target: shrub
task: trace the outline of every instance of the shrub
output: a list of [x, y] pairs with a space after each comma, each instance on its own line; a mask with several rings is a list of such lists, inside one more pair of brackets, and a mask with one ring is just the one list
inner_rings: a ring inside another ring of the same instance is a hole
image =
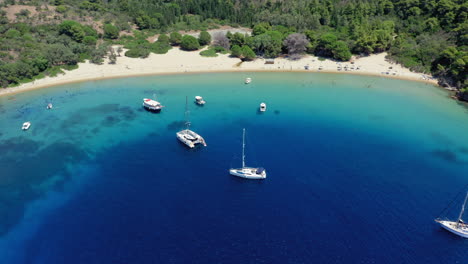
[[119, 36], [119, 29], [115, 26], [111, 24], [105, 24], [104, 27], [104, 37], [110, 39], [117, 39]]
[[59, 13], [63, 13], [61, 14], [65, 13], [68, 9], [67, 7], [63, 5], [60, 5], [56, 7], [56, 11]]
[[167, 35], [163, 34], [161, 34], [158, 38], [157, 42], [159, 42], [164, 44], [168, 44], [170, 43], [169, 38]]
[[236, 45], [234, 45], [231, 49], [231, 56], [235, 57], [239, 57], [238, 58], [242, 56], [242, 50], [240, 46]]
[[170, 35], [169, 42], [170, 40], [170, 44], [176, 46], [176, 45], [180, 45], [182, 40], [182, 35], [180, 33], [176, 32], [172, 32]]
[[83, 42], [84, 44], [92, 46], [91, 45], [95, 46], [93, 45], [96, 45], [97, 41], [97, 39], [95, 37], [91, 36], [86, 36], [85, 38], [84, 36]]
[[195, 37], [188, 35], [186, 35], [182, 37], [181, 46], [182, 49], [187, 50], [196, 50], [200, 48], [200, 45], [198, 41]]
[[200, 34], [198, 41], [199, 41], [199, 44], [204, 46], [205, 45], [209, 45], [211, 42], [211, 35], [206, 31], [202, 31]]
[[249, 46], [246, 45], [242, 47], [242, 54], [244, 58], [244, 60], [249, 61], [253, 60], [256, 56], [256, 54], [254, 52]]
[[168, 52], [171, 48], [172, 47], [168, 44], [164, 43], [157, 41], [159, 42], [152, 43], [150, 46], [150, 47], [151, 52], [158, 54], [164, 54]]
[[215, 50], [216, 49], [210, 49], [212, 48], [205, 50], [201, 52], [200, 53], [201, 56], [208, 57], [217, 57], [218, 55]]
[[133, 58], [145, 58], [149, 56], [150, 52], [148, 49], [142, 48], [134, 48], [125, 52], [125, 56]]

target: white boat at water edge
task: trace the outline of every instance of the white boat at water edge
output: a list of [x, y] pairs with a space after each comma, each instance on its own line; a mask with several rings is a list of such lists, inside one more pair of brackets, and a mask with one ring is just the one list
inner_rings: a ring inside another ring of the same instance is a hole
[[462, 219], [465, 208], [468, 198], [468, 191], [467, 193], [458, 218], [457, 221], [453, 221], [437, 219], [435, 221], [438, 223], [445, 229], [452, 233], [465, 238], [468, 238], [468, 224], [463, 221]]
[[30, 128], [31, 124], [31, 122], [27, 121], [29, 122], [24, 122], [22, 126], [22, 130], [28, 130]]
[[245, 79], [245, 84], [247, 84], [251, 83], [252, 79], [249, 77]]
[[176, 133], [176, 138], [187, 146], [191, 148], [193, 148], [198, 144], [200, 144], [204, 146], [208, 146], [207, 145], [204, 139], [204, 138], [195, 132], [189, 129], [191, 123], [189, 121], [189, 116], [188, 105], [187, 96], [186, 99], [186, 113], [185, 111], [186, 119], [186, 123], [185, 121], [186, 128]]
[[243, 134], [242, 155], [242, 167], [240, 168], [232, 168], [228, 171], [231, 175], [240, 177], [248, 179], [265, 179], [266, 177], [266, 171], [264, 168], [260, 167], [257, 168], [245, 166], [245, 127], [243, 130]]

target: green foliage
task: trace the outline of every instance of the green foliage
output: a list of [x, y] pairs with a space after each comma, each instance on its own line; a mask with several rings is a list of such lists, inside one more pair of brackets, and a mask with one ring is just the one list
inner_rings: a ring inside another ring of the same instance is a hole
[[182, 40], [182, 35], [180, 33], [176, 32], [172, 32], [170, 35], [170, 44], [176, 46], [180, 45], [180, 44]]
[[135, 49], [131, 49], [125, 52], [125, 56], [133, 58], [145, 58], [149, 56], [150, 52], [150, 50], [149, 49], [141, 48], [133, 48]]
[[[86, 0], [75, 1], [51, 0], [46, 2], [56, 5], [57, 12], [72, 16], [89, 17], [115, 26], [121, 30], [129, 30], [134, 22], [141, 31], [136, 31], [133, 38], [118, 39], [113, 41], [135, 49], [160, 53], [167, 50], [165, 43], [145, 43], [146, 34], [187, 30], [207, 30], [219, 25], [232, 25], [253, 26], [252, 36], [246, 36], [240, 33], [226, 35], [236, 54], [237, 46], [248, 46], [261, 56], [277, 56], [287, 51], [282, 45], [285, 37], [293, 33], [304, 33], [310, 42], [307, 46], [307, 52], [320, 56], [345, 60], [349, 57], [349, 52], [362, 55], [385, 51], [389, 52], [392, 59], [416, 70], [435, 73], [447, 79], [450, 84], [459, 87], [466, 86], [466, 66], [464, 66], [468, 40], [468, 6], [466, 1], [456, 0], [425, 1], [417, 0], [313, 0], [268, 1], [196, 0], [118, 0], [114, 1]], [[77, 22], [64, 21], [58, 26], [47, 24], [28, 24], [32, 22], [25, 18], [26, 12], [18, 12], [23, 23], [9, 23], [4, 11], [0, 11], [0, 71], [5, 70], [0, 77], [1, 84], [10, 84], [19, 80], [32, 79], [25, 76], [35, 72], [31, 63], [34, 55], [45, 55], [49, 53], [47, 46], [61, 44], [81, 61], [91, 56], [96, 45], [94, 39], [88, 37], [93, 36], [98, 44], [99, 35], [91, 27], [81, 25]], [[169, 39], [170, 45], [179, 45], [183, 37], [173, 32]], [[6, 4], [23, 3], [27, 4], [31, 1], [15, 1], [9, 0]], [[205, 45], [210, 42], [200, 38], [199, 44]], [[112, 39], [116, 36], [115, 32], [104, 36]], [[447, 48], [455, 48], [456, 52], [447, 52]], [[18, 65], [23, 65], [27, 69], [23, 72]], [[446, 54], [458, 55], [456, 59]], [[13, 74], [18, 74], [17, 78], [11, 78]], [[32, 1], [36, 4], [42, 1]], [[198, 46], [192, 41], [191, 45]], [[54, 66], [50, 64], [48, 69]]]
[[69, 36], [74, 40], [78, 42], [82, 41], [85, 35], [85, 31], [82, 25], [78, 22], [69, 20], [64, 20], [59, 26], [59, 32], [60, 34], [64, 34]]
[[60, 5], [56, 7], [56, 11], [59, 13], [63, 13], [62, 14], [67, 12], [68, 10], [68, 8], [67, 7], [63, 5]]
[[157, 19], [155, 18], [153, 18], [148, 15], [142, 15], [138, 17], [135, 20], [136, 25], [141, 29], [154, 29], [158, 27], [159, 23]]
[[277, 31], [268, 31], [265, 33], [261, 34], [254, 37], [251, 44], [257, 53], [265, 56], [266, 57], [275, 57], [279, 55], [282, 49], [282, 44], [283, 38], [281, 33]]
[[115, 26], [111, 24], [105, 24], [104, 27], [104, 37], [110, 39], [117, 39], [119, 36], [119, 29]]
[[159, 36], [157, 42], [163, 43], [169, 45], [170, 43], [169, 37], [167, 35], [163, 34], [162, 34], [160, 35]]
[[151, 44], [150, 47], [151, 52], [158, 54], [164, 54], [168, 52], [172, 47], [170, 44], [168, 35], [162, 34], [161, 34], [156, 42]]
[[104, 9], [101, 5], [101, 4], [94, 2], [96, 1], [91, 2], [87, 1], [83, 1], [80, 5], [80, 8], [89, 11], [102, 11]]
[[83, 39], [83, 43], [87, 45], [93, 46], [96, 45], [97, 41], [97, 39], [93, 36], [85, 36]]
[[242, 47], [242, 50], [243, 60], [250, 61], [256, 58], [255, 52], [248, 46], [246, 45]]
[[201, 31], [198, 40], [200, 45], [204, 46], [205, 45], [209, 45], [211, 42], [211, 35], [206, 31]]
[[242, 55], [242, 50], [240, 46], [236, 45], [234, 45], [233, 47], [232, 45], [231, 52], [231, 56], [240, 58]]
[[18, 30], [11, 28], [13, 29], [9, 29], [5, 34], [5, 37], [13, 39], [13, 38], [17, 38], [21, 36], [21, 32], [18, 31]]
[[333, 58], [343, 61], [349, 61], [352, 55], [346, 43], [342, 41], [337, 41], [332, 48]]
[[180, 45], [182, 49], [187, 50], [198, 50], [200, 47], [200, 45], [197, 39], [197, 38], [194, 37], [190, 35], [184, 35], [182, 38], [181, 44]]
[[201, 52], [200, 53], [201, 56], [208, 57], [216, 57], [219, 55], [217, 54], [215, 49], [210, 49], [210, 48]]
[[172, 47], [170, 45], [164, 44], [158, 42], [154, 42], [156, 43], [151, 44], [150, 49], [150, 51], [156, 54], [164, 54], [168, 52]]
[[[242, 34], [238, 32], [234, 33], [236, 34], [228, 34], [226, 35], [230, 41], [231, 45], [236, 45], [241, 46], [246, 44], [246, 40], [245, 35]], [[228, 33], [230, 33], [229, 31]]]

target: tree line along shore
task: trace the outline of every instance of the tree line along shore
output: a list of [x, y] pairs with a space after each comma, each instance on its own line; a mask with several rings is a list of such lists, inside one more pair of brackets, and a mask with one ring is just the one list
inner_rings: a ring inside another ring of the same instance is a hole
[[[425, 1], [413, 0], [316, 0], [266, 1], [194, 0], [190, 1], [176, 0], [171, 1], [155, 0], [91, 0], [87, 1], [57, 0], [7, 0], [0, 3], [0, 86], [6, 88], [49, 76], [55, 76], [63, 71], [78, 68], [77, 64], [87, 60], [98, 65], [107, 62], [112, 64], [122, 55], [133, 58], [147, 58], [151, 53], [166, 54], [174, 45], [189, 51], [204, 49], [199, 55], [210, 57], [227, 54], [245, 61], [282, 56], [294, 60], [305, 54], [347, 62], [356, 56], [364, 56], [387, 51], [389, 59], [415, 71], [436, 76], [442, 86], [456, 87], [459, 98], [468, 100], [468, 2], [460, 0]], [[210, 35], [207, 30], [217, 28], [237, 28], [242, 27], [252, 28], [250, 34], [229, 32]], [[183, 33], [188, 31], [200, 31], [199, 36]], [[123, 48], [114, 49], [115, 44]]]

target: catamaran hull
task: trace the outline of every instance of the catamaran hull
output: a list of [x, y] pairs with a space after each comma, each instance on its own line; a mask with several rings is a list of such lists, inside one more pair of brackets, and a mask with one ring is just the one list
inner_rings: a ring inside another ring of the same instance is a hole
[[443, 228], [452, 233], [465, 238], [468, 238], [468, 229], [464, 228], [467, 230], [465, 231], [460, 231], [455, 228], [457, 224], [456, 222], [448, 221], [437, 221]]
[[194, 148], [195, 146], [196, 145], [192, 142], [184, 138], [184, 136], [179, 134], [178, 132], [177, 134], [177, 139], [188, 147], [190, 148]]
[[182, 130], [184, 131], [177, 132], [176, 135], [178, 140], [183, 143], [187, 146], [191, 148], [193, 148], [198, 144], [200, 144], [204, 146], [207, 146], [205, 140], [198, 134], [193, 131], [189, 130]]

